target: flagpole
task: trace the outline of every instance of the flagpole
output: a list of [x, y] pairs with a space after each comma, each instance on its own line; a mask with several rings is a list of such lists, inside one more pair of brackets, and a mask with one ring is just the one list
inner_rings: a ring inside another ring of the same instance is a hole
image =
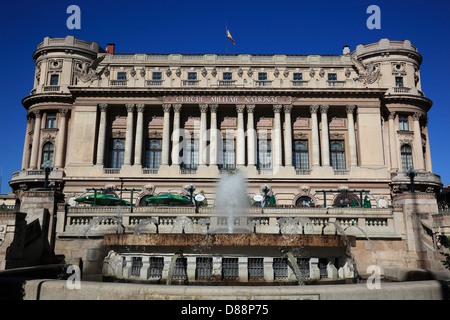
[[228, 56], [228, 29], [226, 25], [226, 53]]

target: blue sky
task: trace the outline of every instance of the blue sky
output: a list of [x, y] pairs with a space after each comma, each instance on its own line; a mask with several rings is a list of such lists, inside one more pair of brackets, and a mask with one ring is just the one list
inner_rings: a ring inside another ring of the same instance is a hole
[[[352, 51], [360, 43], [365, 44], [375, 42], [382, 38], [393, 40], [409, 39], [416, 46], [424, 58], [421, 68], [422, 92], [434, 102], [429, 115], [429, 131], [434, 172], [441, 175], [444, 184], [450, 184], [450, 144], [449, 140], [450, 100], [450, 83], [448, 79], [450, 68], [450, 2], [446, 0], [416, 1], [377, 1], [373, 0], [311, 1], [264, 0], [254, 1], [202, 1], [198, 0], [184, 1], [138, 1], [134, 0], [120, 1], [2, 1], [0, 11], [0, 28], [2, 37], [0, 55], [0, 106], [2, 110], [0, 121], [0, 168], [2, 175], [1, 193], [10, 192], [9, 181], [13, 172], [20, 170], [26, 123], [26, 112], [21, 103], [21, 99], [29, 94], [33, 84], [34, 68], [32, 54], [45, 36], [64, 37], [69, 34], [86, 41], [95, 41], [105, 48], [107, 43], [115, 43], [117, 53], [225, 53], [226, 47], [225, 29], [227, 24], [237, 45], [228, 44], [228, 53], [341, 54], [343, 45], [349, 45]], [[69, 16], [66, 12], [69, 5], [78, 5], [81, 10], [81, 30], [69, 30], [65, 24]], [[378, 5], [381, 10], [381, 29], [367, 29], [366, 22], [370, 15], [365, 12], [370, 5]]]

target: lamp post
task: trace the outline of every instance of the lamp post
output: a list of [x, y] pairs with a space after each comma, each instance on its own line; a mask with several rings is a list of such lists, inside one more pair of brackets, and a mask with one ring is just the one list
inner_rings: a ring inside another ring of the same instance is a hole
[[191, 184], [185, 189], [189, 192], [190, 196], [190, 201], [194, 203], [195, 205], [195, 202], [193, 202], [194, 198], [193, 196], [194, 192], [196, 189], [196, 187], [192, 184]]
[[412, 165], [406, 172], [406, 173], [410, 179], [410, 189], [411, 193], [413, 193], [415, 192], [414, 187], [414, 179], [418, 172], [417, 169], [416, 171]]
[[44, 190], [48, 190], [48, 180], [50, 172], [53, 170], [54, 166], [51, 161], [47, 160], [41, 166], [42, 169], [44, 169], [45, 173], [44, 187], [43, 188]]
[[271, 187], [266, 184], [262, 187], [261, 191], [262, 190], [264, 193], [264, 198], [262, 203], [262, 207], [265, 207], [266, 203], [267, 204], [269, 196], [268, 198], [268, 195], [269, 191], [270, 193]]

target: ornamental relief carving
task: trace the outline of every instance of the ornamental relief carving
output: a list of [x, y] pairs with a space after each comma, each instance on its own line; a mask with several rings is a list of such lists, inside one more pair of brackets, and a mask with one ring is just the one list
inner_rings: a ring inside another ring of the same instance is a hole
[[42, 139], [42, 143], [44, 144], [48, 142], [52, 143], [53, 145], [55, 142], [55, 138], [54, 134], [52, 134], [48, 133], [48, 134], [43, 136]]

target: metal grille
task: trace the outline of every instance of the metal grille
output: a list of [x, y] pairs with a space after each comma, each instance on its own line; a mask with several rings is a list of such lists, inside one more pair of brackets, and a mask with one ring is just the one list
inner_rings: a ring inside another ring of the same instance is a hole
[[212, 277], [212, 271], [213, 267], [212, 258], [197, 258], [196, 263], [196, 278], [201, 279], [207, 279]]
[[304, 278], [310, 278], [310, 271], [309, 262], [309, 258], [297, 258], [297, 263], [301, 273], [301, 276]]
[[176, 279], [186, 279], [187, 277], [186, 271], [187, 263], [187, 259], [185, 258], [177, 258], [176, 262], [175, 263], [173, 274], [173, 278]]
[[140, 272], [143, 265], [142, 261], [142, 257], [132, 257], [131, 272], [131, 276], [140, 276]]
[[319, 258], [319, 263], [320, 277], [322, 278], [326, 278], [328, 277], [327, 270], [327, 259], [325, 258]]
[[150, 278], [156, 278], [160, 279], [162, 277], [162, 273], [164, 265], [164, 258], [160, 257], [151, 257], [150, 260]]
[[222, 261], [222, 275], [224, 279], [237, 279], [238, 277], [238, 258], [223, 258]]
[[275, 280], [280, 279], [286, 279], [288, 275], [287, 260], [286, 258], [274, 258], [273, 261], [274, 278]]
[[264, 279], [264, 267], [263, 258], [248, 258], [248, 278], [251, 279]]

